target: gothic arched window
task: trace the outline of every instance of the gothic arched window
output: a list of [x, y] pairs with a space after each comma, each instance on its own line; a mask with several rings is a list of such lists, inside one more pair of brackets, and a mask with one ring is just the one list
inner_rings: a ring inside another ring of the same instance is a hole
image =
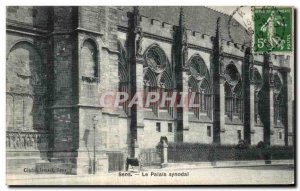
[[146, 51], [145, 55], [145, 59], [148, 67], [153, 70], [153, 71], [157, 73], [161, 73], [166, 67], [167, 65], [167, 58], [163, 50], [157, 45], [153, 45]]
[[[150, 92], [155, 93], [159, 93], [158, 90], [156, 81], [156, 77], [154, 73], [151, 70], [147, 69], [144, 75], [144, 92], [143, 96], [144, 98], [144, 102], [145, 104]], [[146, 108], [151, 108], [153, 112], [157, 115], [158, 115], [158, 102], [154, 103], [152, 101], [149, 106], [145, 105]], [[154, 98], [153, 95], [152, 93], [152, 98]]]
[[194, 56], [190, 62], [190, 67], [191, 75], [195, 77], [194, 78], [198, 80], [203, 80], [201, 79], [205, 78], [208, 73], [207, 67], [206, 66], [203, 60], [200, 56]]
[[[164, 72], [159, 75], [159, 90], [158, 90], [160, 94], [160, 100], [159, 102], [161, 105], [160, 109], [167, 109], [169, 114], [173, 117], [173, 106], [171, 106], [171, 100], [168, 99], [172, 98], [173, 92], [172, 87], [172, 83], [171, 78], [168, 74], [167, 72]], [[164, 102], [162, 102], [163, 96], [166, 98]]]
[[243, 119], [243, 102], [242, 85], [240, 80], [239, 83], [235, 86], [234, 90], [233, 111], [234, 115], [238, 116], [242, 121]]
[[[122, 43], [118, 43], [118, 49], [120, 53], [118, 59], [118, 67], [119, 85], [119, 92], [122, 93], [129, 95], [127, 96], [129, 97], [130, 90], [129, 89], [129, 82], [128, 63], [126, 57], [126, 53], [124, 49], [121, 44]], [[123, 102], [119, 104], [122, 106], [125, 113], [129, 114], [129, 107], [128, 109], [129, 100], [125, 101], [127, 102]], [[121, 95], [120, 99], [121, 99], [125, 98], [123, 96], [125, 95]]]
[[[159, 107], [160, 101], [161, 101], [163, 92], [167, 92], [168, 96], [166, 97], [170, 97], [172, 94], [171, 89], [172, 91], [172, 87], [171, 78], [169, 74], [170, 70], [170, 66], [166, 55], [162, 48], [159, 45], [155, 44], [153, 45], [152, 45], [145, 51], [144, 56], [145, 60], [144, 71], [144, 92], [145, 100], [147, 100], [147, 96], [148, 96], [150, 92], [160, 96], [158, 101], [154, 103], [150, 103], [150, 107], [151, 107], [153, 112], [158, 116]], [[162, 108], [160, 109], [168, 109], [169, 113], [173, 116], [173, 108], [169, 107], [170, 101], [166, 101]]]
[[196, 117], [198, 118], [200, 117], [200, 113], [206, 114], [206, 115], [210, 114], [210, 95], [211, 97], [210, 90], [210, 81], [209, 72], [206, 65], [204, 61], [200, 56], [201, 55], [195, 55], [190, 59], [189, 64], [189, 68], [191, 73], [191, 77], [189, 83], [189, 100], [193, 101], [193, 100], [190, 100], [192, 98], [191, 96], [194, 92], [194, 105], [195, 104], [199, 105], [198, 107], [194, 107], [194, 108], [190, 107], [190, 110], [193, 110]]
[[[196, 117], [199, 118], [200, 111], [200, 107], [195, 105], [199, 105], [200, 103], [200, 94], [198, 86], [198, 82], [197, 81], [194, 77], [190, 77], [189, 81], [188, 82], [189, 90], [188, 94], [189, 93], [188, 97], [189, 103], [189, 110], [193, 112]], [[192, 104], [194, 105], [196, 106], [192, 106]], [[195, 97], [192, 97], [193, 96]]]
[[260, 91], [262, 87], [263, 83], [262, 78], [260, 74], [257, 70], [256, 68], [253, 73], [253, 78], [255, 86], [254, 99], [254, 110], [255, 118], [255, 122], [258, 123], [260, 122], [259, 109], [259, 104], [260, 100], [259, 99]]
[[243, 120], [243, 99], [242, 86], [240, 73], [233, 62], [229, 63], [231, 64], [228, 64], [225, 70], [225, 75], [226, 83], [224, 84], [225, 94], [225, 113], [232, 121], [233, 117], [233, 116], [237, 116], [240, 120]]
[[201, 83], [200, 88], [200, 109], [201, 111], [205, 111], [205, 112], [209, 110], [210, 108], [210, 87], [208, 82], [205, 78]]
[[229, 83], [226, 82], [224, 85], [225, 95], [225, 113], [230, 119], [232, 118], [233, 106], [233, 95], [231, 87], [229, 84]]
[[225, 74], [226, 81], [228, 82], [230, 86], [234, 86], [238, 83], [241, 78], [241, 77], [236, 67], [233, 62], [231, 63], [226, 67]]
[[281, 123], [284, 115], [284, 106], [285, 106], [283, 102], [283, 98], [282, 87], [283, 84], [281, 75], [278, 72], [274, 74], [274, 96], [273, 100], [274, 106], [274, 122], [276, 126], [280, 121]]

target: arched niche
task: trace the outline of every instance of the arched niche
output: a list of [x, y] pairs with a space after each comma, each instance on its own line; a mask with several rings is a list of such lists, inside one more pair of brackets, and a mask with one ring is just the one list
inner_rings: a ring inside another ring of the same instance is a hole
[[80, 54], [81, 64], [81, 72], [82, 76], [87, 77], [91, 77], [98, 78], [99, 76], [98, 62], [99, 58], [98, 53], [98, 48], [96, 43], [91, 39], [86, 39], [83, 43], [81, 50], [81, 56]]
[[7, 82], [7, 91], [21, 91], [31, 93], [35, 93], [33, 86], [40, 86], [44, 83], [46, 75], [44, 73], [44, 68], [42, 64], [42, 61], [40, 53], [37, 50], [34, 45], [26, 41], [21, 41], [14, 45], [11, 49], [8, 56], [7, 61], [7, 76], [6, 74]]
[[6, 76], [7, 92], [7, 106], [9, 114], [8, 117], [8, 128], [20, 131], [30, 131], [36, 129], [45, 129], [45, 96], [47, 88], [45, 66], [42, 62], [42, 58], [40, 53], [32, 43], [27, 41], [19, 41], [11, 48], [7, 57], [7, 72]]

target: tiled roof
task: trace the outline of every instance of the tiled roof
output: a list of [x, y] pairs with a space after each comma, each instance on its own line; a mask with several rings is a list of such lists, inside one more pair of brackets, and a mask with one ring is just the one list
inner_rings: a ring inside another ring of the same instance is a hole
[[199, 120], [194, 114], [189, 114], [189, 121], [192, 122], [200, 122], [207, 123], [211, 123], [212, 121], [209, 117], [205, 115], [201, 115]]
[[[230, 15], [225, 14], [206, 7], [200, 6], [183, 6], [184, 12], [186, 25], [187, 29], [188, 29], [212, 36], [215, 36], [216, 25], [218, 17], [222, 18], [221, 19], [221, 24], [222, 38], [228, 41], [232, 41], [229, 37], [228, 31], [229, 29], [228, 24], [230, 17]], [[174, 25], [179, 25], [179, 20], [180, 6], [140, 6], [139, 9], [141, 15]], [[234, 30], [231, 30], [230, 33], [233, 38], [234, 42], [242, 44], [245, 42], [249, 41], [250, 36], [247, 33], [245, 29], [241, 24], [236, 21], [230, 25], [234, 25]], [[132, 7], [118, 7], [126, 12], [132, 11]]]
[[146, 119], [150, 119], [163, 120], [173, 120], [172, 116], [167, 112], [163, 111], [164, 112], [160, 112], [158, 117], [151, 111], [149, 111], [145, 110], [143, 114], [144, 114], [144, 118]]

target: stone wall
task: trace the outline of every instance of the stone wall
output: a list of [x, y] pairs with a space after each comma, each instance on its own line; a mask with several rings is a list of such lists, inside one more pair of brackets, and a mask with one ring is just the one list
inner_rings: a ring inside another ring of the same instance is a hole
[[[125, 114], [117, 107], [100, 107], [99, 98], [107, 91], [117, 92], [119, 87], [119, 69], [118, 58], [120, 54], [117, 44], [120, 42], [128, 55], [133, 52], [128, 41], [130, 29], [128, 23], [132, 7], [93, 7], [89, 6], [79, 7], [27, 7], [9, 6], [7, 10], [7, 34], [6, 38], [7, 72], [6, 80], [7, 90], [7, 141], [10, 160], [10, 156], [14, 157], [19, 150], [29, 150], [35, 153], [35, 158], [74, 164], [78, 171], [74, 173], [88, 173], [94, 143], [91, 137], [95, 137], [96, 153], [100, 169], [107, 171], [107, 160], [106, 152], [123, 152], [126, 156], [130, 149], [133, 137], [131, 127], [133, 116]], [[214, 49], [217, 37], [223, 49], [222, 68], [233, 62], [239, 72], [242, 76], [246, 45], [231, 42], [224, 26], [229, 17], [209, 9], [201, 7], [202, 12], [197, 12], [195, 8], [187, 7], [186, 18], [187, 55], [186, 59], [187, 63], [196, 55], [202, 58], [209, 72], [209, 78], [213, 80], [213, 61], [216, 54]], [[213, 143], [214, 127], [211, 121], [194, 121], [189, 118], [188, 112], [184, 112], [183, 116], [176, 115], [165, 118], [159, 116], [150, 117], [138, 112], [137, 137], [140, 148], [155, 148], [162, 136], [166, 136], [169, 142], [175, 142], [177, 134], [182, 133], [184, 142]], [[179, 7], [168, 8], [140, 7], [140, 24], [143, 34], [143, 39], [141, 45], [141, 55], [154, 45], [159, 47], [165, 54], [169, 64], [168, 72], [173, 71], [176, 56], [174, 50], [175, 34], [179, 21]], [[287, 118], [282, 127], [271, 128], [270, 136], [272, 145], [281, 145], [292, 142], [291, 91], [289, 72], [290, 57], [270, 55], [270, 61], [274, 70], [283, 74], [287, 73], [284, 81], [287, 94], [285, 98], [287, 105]], [[237, 144], [239, 140], [237, 130], [241, 132], [241, 139], [244, 139], [244, 128], [242, 120], [239, 124], [224, 123], [220, 131], [221, 144]], [[264, 140], [264, 127], [255, 124], [251, 130], [251, 145]], [[132, 83], [142, 88], [144, 72], [142, 68], [146, 63], [143, 56], [135, 77], [129, 74]], [[264, 79], [263, 68], [265, 61], [264, 55], [255, 54], [253, 64]], [[183, 90], [187, 91], [190, 74], [188, 65], [182, 71]], [[220, 23], [220, 33], [226, 36], [215, 36], [218, 15], [222, 17]], [[178, 131], [177, 117], [183, 117], [183, 131]], [[204, 13], [211, 13], [208, 23], [201, 20]], [[212, 119], [217, 114], [210, 110], [208, 117]], [[272, 118], [273, 104], [267, 109], [271, 111], [268, 117]], [[191, 21], [201, 22], [198, 26], [193, 26]], [[242, 37], [243, 33], [238, 32], [244, 28], [239, 28], [236, 33]], [[207, 126], [211, 126], [211, 135], [207, 131]], [[168, 14], [158, 11], [169, 9]], [[168, 123], [172, 124], [172, 132], [168, 128]], [[44, 152], [49, 148], [57, 152]], [[160, 123], [160, 131], [157, 130], [157, 123]], [[16, 132], [24, 133], [17, 137]], [[220, 117], [224, 122], [225, 116]], [[191, 17], [194, 13], [197, 17]], [[222, 88], [221, 82], [218, 86]]]
[[[184, 134], [184, 142], [201, 143], [209, 144], [213, 143], [213, 124], [211, 123], [205, 123], [189, 122], [189, 130], [185, 133]], [[209, 136], [208, 130], [209, 132], [208, 128], [209, 127], [212, 129], [210, 130], [211, 132]]]
[[[145, 119], [144, 121], [144, 125], [145, 123], [143, 134], [144, 132], [143, 142], [141, 143], [139, 143], [141, 148], [155, 148], [160, 141], [160, 138], [163, 136], [167, 137], [168, 141], [170, 142], [174, 142], [175, 140], [174, 134], [176, 133], [176, 129], [175, 125], [173, 121], [157, 120], [149, 120]], [[168, 132], [168, 123], [172, 124], [172, 132]], [[156, 126], [157, 123], [160, 123], [160, 131], [157, 131]]]
[[[24, 167], [28, 168], [35, 167], [35, 162], [48, 159], [49, 139], [50, 113], [46, 110], [49, 99], [48, 95], [48, 77], [49, 65], [47, 61], [49, 57], [48, 52], [48, 41], [44, 38], [40, 38], [40, 34], [44, 32], [48, 24], [48, 11], [47, 7], [19, 7], [7, 7], [7, 18], [6, 53], [6, 98], [7, 110], [6, 114], [7, 118], [6, 126], [7, 164], [7, 173], [24, 173]], [[37, 35], [27, 35], [21, 32], [15, 32], [15, 25], [27, 31], [34, 27], [39, 31]]]
[[264, 140], [263, 133], [263, 126], [254, 126], [254, 127], [251, 133], [251, 144], [253, 145], [257, 145], [259, 142]]
[[24, 24], [29, 27], [39, 27], [47, 29], [49, 23], [49, 19], [51, 15], [49, 7], [37, 6], [8, 6], [6, 10], [7, 12], [6, 16], [8, 21], [10, 21]]
[[221, 144], [228, 145], [234, 145], [238, 144], [239, 141], [238, 136], [238, 130], [242, 131], [241, 132], [241, 138], [240, 140], [243, 140], [244, 138], [244, 129], [242, 125], [236, 125], [230, 124], [232, 125], [226, 124], [224, 129], [221, 129]]

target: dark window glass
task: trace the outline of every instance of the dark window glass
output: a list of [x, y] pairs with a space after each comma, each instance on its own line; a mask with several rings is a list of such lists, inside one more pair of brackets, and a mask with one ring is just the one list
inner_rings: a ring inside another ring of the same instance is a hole
[[241, 130], [237, 130], [238, 138], [238, 140], [241, 140]]
[[282, 134], [283, 133], [279, 132], [279, 139], [282, 139]]
[[210, 137], [211, 137], [211, 126], [207, 126], [207, 136]]
[[156, 124], [156, 130], [157, 132], [161, 132], [161, 125], [158, 121]]
[[168, 123], [168, 132], [172, 132], [173, 131], [172, 124], [173, 123]]

